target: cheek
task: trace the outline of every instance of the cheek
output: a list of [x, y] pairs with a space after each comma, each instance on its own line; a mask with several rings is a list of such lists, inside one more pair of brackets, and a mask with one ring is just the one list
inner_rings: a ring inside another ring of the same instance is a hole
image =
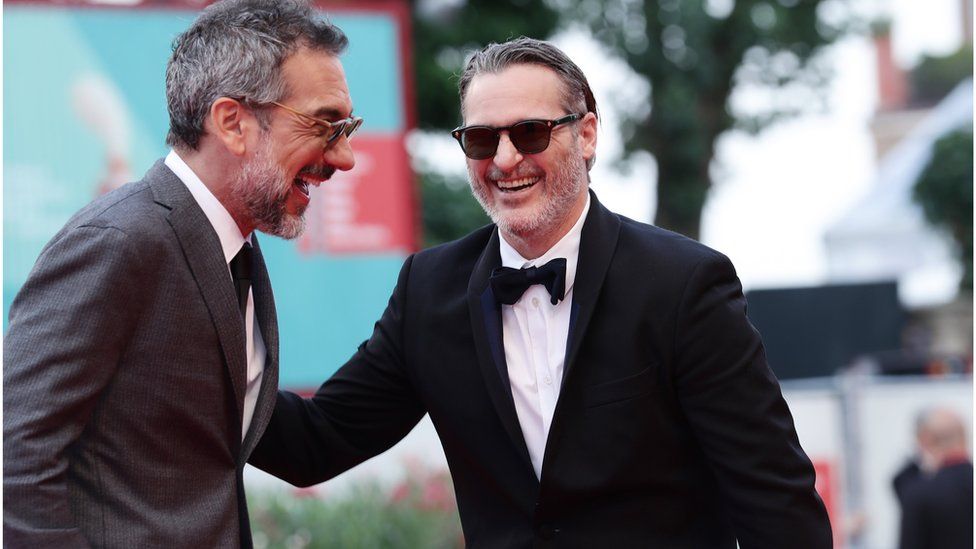
[[490, 162], [485, 160], [478, 160], [466, 159], [466, 165], [470, 180], [473, 182], [481, 182], [485, 181], [487, 172]]

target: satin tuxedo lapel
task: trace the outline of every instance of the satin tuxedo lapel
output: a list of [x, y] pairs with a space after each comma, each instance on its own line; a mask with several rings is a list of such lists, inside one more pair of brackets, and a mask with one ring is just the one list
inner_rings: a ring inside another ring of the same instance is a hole
[[[246, 382], [246, 345], [244, 325], [220, 242], [208, 219], [187, 188], [162, 162], [158, 162], [147, 174], [147, 180], [152, 181], [151, 187], [155, 201], [170, 210], [167, 219], [177, 238], [215, 326], [231, 381], [236, 403], [236, 429], [240, 433]], [[266, 279], [262, 261], [260, 271]]]
[[[603, 286], [616, 247], [620, 229], [620, 221], [618, 217], [603, 206], [590, 191], [591, 205], [581, 235], [576, 277], [573, 289], [573, 300], [563, 377], [561, 395], [566, 392], [566, 387], [573, 382], [573, 373], [581, 344], [585, 336]], [[557, 447], [564, 423], [564, 414], [560, 413], [563, 406], [564, 399], [560, 397], [557, 401], [543, 459], [543, 474], [546, 470], [545, 463], [552, 458], [553, 448]]]
[[255, 303], [255, 313], [266, 349], [266, 358], [261, 387], [255, 409], [241, 454], [241, 463], [245, 462], [262, 434], [273, 411], [278, 382], [279, 344], [279, 337], [274, 299], [271, 285], [256, 234], [251, 238], [254, 250], [254, 267], [252, 293]]
[[581, 233], [577, 271], [573, 291], [573, 308], [567, 345], [568, 346], [564, 369], [564, 382], [569, 379], [582, 341], [593, 313], [616, 247], [620, 226], [619, 218], [603, 206], [591, 191], [591, 207]]
[[518, 419], [510, 386], [502, 338], [501, 310], [490, 287], [489, 278], [492, 271], [501, 265], [497, 227], [492, 233], [487, 245], [476, 263], [469, 282], [467, 293], [472, 329], [480, 368], [489, 394], [495, 409], [510, 439], [527, 466], [531, 467], [531, 461]]

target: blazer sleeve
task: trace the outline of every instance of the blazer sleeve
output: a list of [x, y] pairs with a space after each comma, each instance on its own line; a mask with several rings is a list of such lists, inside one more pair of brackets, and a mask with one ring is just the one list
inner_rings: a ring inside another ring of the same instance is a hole
[[145, 282], [137, 249], [124, 233], [116, 228], [84, 226], [62, 232], [45, 248], [11, 308], [3, 355], [3, 506], [4, 544], [13, 547], [87, 547], [71, 508], [66, 480], [72, 446], [77, 443], [88, 423], [100, 394], [112, 377], [139, 310], [139, 285]]
[[361, 345], [351, 359], [323, 384], [311, 398], [303, 398], [286, 391], [279, 391], [273, 415], [261, 439], [249, 459], [249, 463], [296, 486], [308, 486], [325, 481], [386, 450], [404, 437], [423, 417], [425, 410], [405, 370], [403, 344], [403, 327], [408, 285], [413, 257], [409, 257], [401, 270], [397, 284], [382, 317], [375, 325], [371, 337]]
[[687, 282], [681, 298], [674, 338], [676, 363], [674, 375], [676, 389], [684, 412], [717, 480], [741, 549], [780, 547], [807, 548], [828, 548], [832, 546], [831, 529], [825, 508], [814, 488], [815, 474], [811, 463], [799, 445], [792, 418], [777, 381], [768, 366], [760, 336], [747, 319], [745, 299], [731, 263], [722, 254], [712, 253], [697, 264]]

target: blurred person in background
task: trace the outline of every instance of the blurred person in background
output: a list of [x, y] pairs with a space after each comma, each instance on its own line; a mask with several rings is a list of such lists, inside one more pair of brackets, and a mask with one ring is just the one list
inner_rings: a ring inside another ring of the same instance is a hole
[[339, 57], [348, 41], [340, 29], [316, 17], [304, 1], [228, 0], [209, 6], [175, 42], [165, 77], [172, 152], [149, 169], [143, 179], [102, 196], [74, 215], [46, 246], [12, 306], [4, 347], [3, 398], [3, 541], [5, 547], [223, 548], [252, 546], [241, 471], [272, 413], [278, 376], [278, 331], [270, 282], [254, 230], [292, 239], [301, 233], [310, 187], [355, 164], [347, 139], [361, 120], [351, 118], [352, 105]]
[[308, 400], [282, 390], [267, 432], [251, 457], [251, 463], [296, 485], [317, 484], [393, 446], [428, 412], [442, 442], [453, 479], [466, 543], [473, 547], [692, 547], [741, 548], [830, 548], [831, 530], [825, 509], [814, 489], [814, 469], [798, 443], [791, 415], [767, 363], [759, 335], [747, 320], [740, 284], [728, 258], [692, 240], [609, 212], [589, 189], [589, 170], [597, 154], [597, 108], [590, 86], [578, 66], [552, 44], [525, 38], [486, 47], [470, 59], [459, 81], [464, 126], [453, 131], [467, 157], [470, 187], [494, 222], [457, 241], [417, 253], [406, 260], [388, 306], [368, 342]]
[[902, 508], [900, 549], [952, 549], [973, 547], [973, 465], [969, 456], [965, 423], [955, 411], [944, 408], [934, 408], [921, 412], [916, 423], [916, 430], [919, 458], [895, 477], [894, 487]]

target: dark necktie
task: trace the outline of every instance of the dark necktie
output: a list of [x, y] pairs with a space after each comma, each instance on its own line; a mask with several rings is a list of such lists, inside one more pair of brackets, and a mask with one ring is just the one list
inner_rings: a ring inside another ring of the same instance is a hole
[[496, 299], [503, 304], [512, 305], [518, 301], [529, 286], [540, 284], [545, 286], [551, 297], [551, 303], [555, 305], [564, 298], [565, 290], [565, 274], [567, 262], [565, 258], [556, 258], [539, 267], [531, 267], [520, 269], [501, 267], [494, 269], [489, 280]]
[[230, 268], [233, 279], [242, 316], [246, 314], [248, 296], [251, 285], [253, 253], [251, 245], [245, 242], [240, 250], [230, 263]]

